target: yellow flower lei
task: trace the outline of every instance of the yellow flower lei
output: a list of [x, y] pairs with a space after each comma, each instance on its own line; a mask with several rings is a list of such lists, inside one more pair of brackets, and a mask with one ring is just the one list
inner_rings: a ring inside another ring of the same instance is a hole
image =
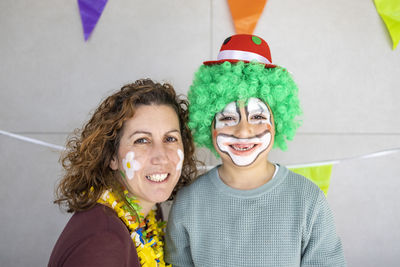
[[[158, 222], [155, 217], [155, 211], [151, 210], [146, 218], [141, 223], [137, 222], [136, 217], [129, 212], [124, 202], [119, 202], [117, 197], [110, 190], [106, 190], [97, 202], [111, 207], [116, 212], [118, 216], [125, 224], [128, 228], [132, 239], [135, 244], [138, 256], [142, 267], [171, 267], [171, 265], [166, 265], [164, 261], [163, 241], [161, 239], [164, 234], [163, 229], [162, 231], [163, 222]], [[139, 216], [143, 218], [143, 215], [139, 214]], [[127, 190], [123, 193], [127, 194]]]

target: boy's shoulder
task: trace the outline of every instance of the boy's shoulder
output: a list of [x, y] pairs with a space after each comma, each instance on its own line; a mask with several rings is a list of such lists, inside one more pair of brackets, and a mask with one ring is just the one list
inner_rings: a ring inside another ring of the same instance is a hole
[[213, 187], [213, 183], [212, 181], [217, 178], [217, 167], [216, 167], [212, 169], [203, 174], [198, 177], [190, 184], [180, 189], [177, 195], [177, 199], [179, 199], [197, 196], [197, 195], [201, 195], [210, 191]]
[[184, 188], [186, 190], [190, 191], [197, 190], [200, 188], [209, 188], [211, 183], [213, 179], [217, 179], [218, 177], [218, 167], [215, 167], [211, 169], [197, 177], [194, 181]]
[[315, 200], [325, 195], [323, 192], [314, 182], [302, 175], [298, 174], [294, 172], [287, 168], [287, 172], [284, 184], [285, 190], [287, 194], [291, 193], [291, 195], [311, 200]]

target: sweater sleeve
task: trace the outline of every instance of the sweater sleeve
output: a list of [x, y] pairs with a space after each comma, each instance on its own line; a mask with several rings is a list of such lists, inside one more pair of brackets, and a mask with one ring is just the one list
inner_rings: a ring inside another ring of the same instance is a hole
[[333, 266], [337, 267], [346, 266], [342, 244], [336, 232], [332, 213], [325, 197], [322, 192], [320, 192], [312, 213], [307, 222], [306, 231], [303, 237], [301, 267], [308, 267], [315, 266], [324, 267]]
[[126, 266], [140, 267], [139, 260], [138, 262], [137, 254], [133, 255], [132, 251], [130, 248], [131, 244], [125, 244], [124, 241], [119, 238], [119, 236], [111, 232], [102, 232], [91, 236], [81, 241], [79, 245], [77, 245], [69, 255], [62, 266], [67, 267], [75, 267], [84, 266], [90, 267]]
[[190, 242], [188, 234], [181, 221], [182, 216], [186, 216], [183, 213], [183, 208], [175, 203], [174, 203], [169, 214], [166, 232], [165, 241], [165, 261], [175, 267], [189, 267], [194, 265], [190, 250]]

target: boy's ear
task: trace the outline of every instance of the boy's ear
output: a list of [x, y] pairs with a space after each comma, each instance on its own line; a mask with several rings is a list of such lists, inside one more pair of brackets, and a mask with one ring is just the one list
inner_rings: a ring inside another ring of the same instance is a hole
[[274, 116], [272, 111], [269, 107], [271, 116], [271, 122], [274, 129], [275, 127], [275, 125]]
[[118, 170], [118, 160], [116, 156], [113, 156], [113, 157], [109, 165], [111, 169], [115, 171], [116, 170]]

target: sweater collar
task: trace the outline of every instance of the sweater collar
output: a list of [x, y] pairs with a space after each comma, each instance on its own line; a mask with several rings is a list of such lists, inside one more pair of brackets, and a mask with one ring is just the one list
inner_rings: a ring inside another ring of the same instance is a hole
[[218, 168], [222, 165], [219, 165], [214, 168], [210, 170], [209, 174], [211, 178], [211, 181], [213, 184], [221, 193], [231, 195], [238, 198], [253, 198], [258, 197], [271, 191], [284, 180], [287, 175], [288, 171], [286, 167], [279, 165], [279, 169], [273, 178], [269, 181], [263, 185], [259, 187], [254, 189], [246, 190], [235, 189], [225, 184], [221, 179], [218, 172]]

